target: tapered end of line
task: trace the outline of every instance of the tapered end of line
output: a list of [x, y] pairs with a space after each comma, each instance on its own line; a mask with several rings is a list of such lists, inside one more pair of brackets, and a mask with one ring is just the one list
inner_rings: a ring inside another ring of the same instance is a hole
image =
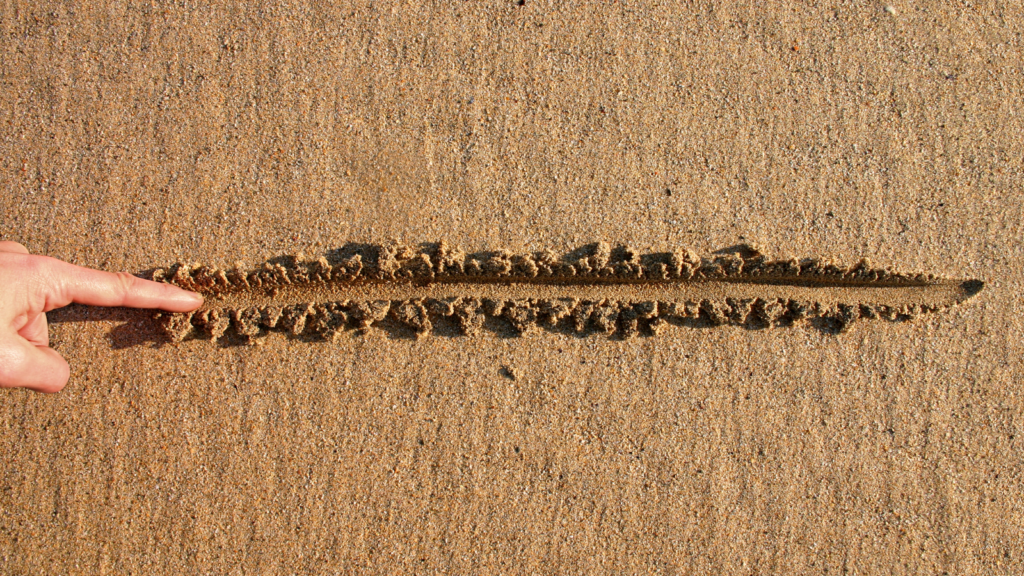
[[960, 301], [966, 300], [981, 292], [985, 285], [983, 281], [975, 279], [971, 279], [962, 282], [960, 286], [962, 291], [963, 297]]

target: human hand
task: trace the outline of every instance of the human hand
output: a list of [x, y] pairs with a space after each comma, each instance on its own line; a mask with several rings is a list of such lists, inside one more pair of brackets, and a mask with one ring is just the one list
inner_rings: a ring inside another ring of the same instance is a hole
[[137, 308], [158, 308], [174, 312], [186, 312], [198, 308], [204, 300], [199, 295], [173, 286], [141, 279], [126, 273], [110, 273], [77, 266], [49, 257], [31, 255], [25, 247], [15, 242], [0, 241], [0, 387], [23, 387], [50, 393], [59, 391], [66, 385], [69, 375], [68, 363], [49, 345], [46, 312], [74, 303], [98, 306], [123, 306]]

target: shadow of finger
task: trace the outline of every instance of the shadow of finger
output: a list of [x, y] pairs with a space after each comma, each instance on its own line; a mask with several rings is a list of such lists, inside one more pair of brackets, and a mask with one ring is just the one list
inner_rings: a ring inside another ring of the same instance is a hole
[[159, 328], [155, 320], [153, 311], [127, 308], [101, 308], [74, 304], [47, 313], [48, 324], [74, 324], [96, 322], [105, 322], [117, 324], [105, 334], [113, 349], [124, 349], [142, 345], [161, 345], [168, 342], [166, 335]]

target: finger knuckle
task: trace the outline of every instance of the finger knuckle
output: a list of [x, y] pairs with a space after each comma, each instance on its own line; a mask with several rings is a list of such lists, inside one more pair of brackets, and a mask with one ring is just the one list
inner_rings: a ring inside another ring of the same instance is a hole
[[26, 284], [34, 293], [41, 294], [46, 294], [51, 286], [60, 286], [59, 278], [55, 273], [50, 258], [41, 256], [36, 256], [26, 255], [21, 257], [18, 268], [19, 272], [26, 280]]
[[117, 288], [120, 296], [127, 296], [132, 293], [136, 285], [137, 278], [128, 272], [117, 272], [115, 275], [117, 279]]
[[13, 253], [8, 252], [0, 255], [0, 258], [3, 258], [4, 267], [12, 270], [16, 270], [19, 274], [33, 273], [37, 273], [39, 269], [38, 257], [34, 257], [30, 255]]
[[34, 278], [43, 278], [48, 279], [53, 275], [51, 261], [52, 259], [44, 256], [24, 255], [19, 255], [18, 264], [19, 271], [27, 277]]

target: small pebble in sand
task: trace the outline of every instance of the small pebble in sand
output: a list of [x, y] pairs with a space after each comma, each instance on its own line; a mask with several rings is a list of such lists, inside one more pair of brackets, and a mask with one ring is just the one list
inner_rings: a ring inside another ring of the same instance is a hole
[[891, 5], [887, 5], [884, 7], [884, 11], [888, 14], [894, 16], [898, 13], [895, 7]]

